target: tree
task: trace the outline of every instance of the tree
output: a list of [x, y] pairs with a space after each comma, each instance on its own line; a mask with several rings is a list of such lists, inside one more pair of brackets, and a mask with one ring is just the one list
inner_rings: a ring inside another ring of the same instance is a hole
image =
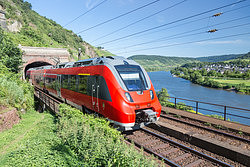
[[212, 71], [209, 71], [207, 75], [210, 76], [216, 76], [217, 72], [214, 70], [210, 70]]
[[4, 32], [0, 27], [0, 59], [1, 63], [7, 67], [13, 72], [17, 73], [19, 70], [19, 66], [21, 65], [22, 61], [22, 53], [20, 49], [16, 46], [13, 43], [4, 33]]
[[166, 88], [162, 88], [160, 92], [159, 90], [158, 97], [159, 101], [162, 102], [168, 102], [169, 98], [170, 100], [168, 92]]
[[207, 76], [207, 70], [204, 68], [203, 67], [201, 71], [202, 75], [203, 76]]

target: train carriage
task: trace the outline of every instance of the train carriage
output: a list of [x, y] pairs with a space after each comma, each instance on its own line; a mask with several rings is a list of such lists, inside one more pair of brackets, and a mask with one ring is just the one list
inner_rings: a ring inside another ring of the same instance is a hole
[[111, 122], [118, 126], [122, 130], [128, 130], [137, 129], [150, 123], [157, 121], [159, 118], [161, 110], [161, 106], [158, 100], [154, 89], [149, 77], [144, 69], [137, 63], [132, 60], [130, 60], [120, 57], [104, 57], [100, 58], [96, 58], [78, 61], [73, 63], [60, 65], [54, 68], [50, 66], [34, 68], [27, 71], [28, 78], [31, 78], [33, 84], [41, 89], [75, 107], [81, 110], [90, 110], [98, 113], [104, 116]]

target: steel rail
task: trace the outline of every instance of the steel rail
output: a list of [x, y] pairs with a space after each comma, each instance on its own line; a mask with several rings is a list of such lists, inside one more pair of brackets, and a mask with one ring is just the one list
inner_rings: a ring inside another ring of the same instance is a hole
[[165, 163], [174, 167], [179, 167], [181, 166], [177, 164], [168, 159], [161, 155], [155, 152], [148, 148], [147, 148], [140, 144], [136, 142], [131, 140], [132, 139], [128, 139], [126, 136], [125, 139], [131, 143], [132, 143], [136, 144], [134, 145], [140, 148], [142, 148], [147, 152], [154, 155], [154, 156], [158, 157], [163, 160], [164, 160]]
[[232, 166], [224, 162], [210, 156], [195, 150], [188, 147], [184, 145], [174, 141], [165, 137], [148, 130], [144, 128], [141, 128], [141, 130], [154, 136], [161, 139], [162, 140], [173, 144], [179, 147], [196, 155], [206, 159], [210, 161], [220, 165], [224, 167], [232, 167]]

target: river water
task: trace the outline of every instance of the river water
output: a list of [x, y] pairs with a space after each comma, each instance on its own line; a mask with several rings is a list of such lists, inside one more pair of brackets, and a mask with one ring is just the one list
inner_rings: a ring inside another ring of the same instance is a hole
[[[155, 72], [147, 72], [153, 84], [156, 91], [160, 91], [162, 87], [168, 90], [169, 95], [173, 97], [194, 100], [216, 104], [248, 109], [250, 109], [250, 95], [237, 94], [233, 91], [228, 91], [220, 89], [215, 89], [201, 86], [197, 84], [194, 84], [187, 80], [180, 78], [171, 76], [170, 72], [162, 71]], [[250, 111], [243, 111], [227, 108], [227, 113], [244, 116], [246, 117], [250, 117]], [[221, 112], [224, 112], [224, 107], [220, 107], [203, 104], [199, 104], [199, 108], [204, 108]], [[230, 120], [245, 124], [250, 125], [250, 120], [248, 119], [240, 118], [232, 116], [227, 116]], [[223, 114], [215, 113], [210, 112], [205, 110], [199, 109], [199, 112], [206, 114], [215, 114], [223, 116]], [[192, 102], [177, 100], [177, 102], [183, 102], [188, 105], [195, 106], [195, 102]]]

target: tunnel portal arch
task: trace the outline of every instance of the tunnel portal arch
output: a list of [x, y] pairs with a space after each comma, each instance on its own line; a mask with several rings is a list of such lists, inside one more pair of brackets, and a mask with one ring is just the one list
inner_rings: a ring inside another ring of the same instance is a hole
[[30, 60], [30, 61], [23, 65], [23, 72], [24, 76], [22, 77], [26, 78], [26, 73], [28, 69], [38, 67], [49, 65], [55, 65], [53, 66], [57, 65], [51, 60], [49, 60], [45, 58], [37, 58]]
[[68, 48], [55, 48], [37, 47], [33, 47], [23, 46], [19, 45], [19, 48], [22, 50], [23, 54], [22, 59], [24, 63], [23, 64], [21, 67], [23, 74], [23, 79], [25, 78], [27, 70], [31, 68], [48, 65], [56, 65], [57, 63], [61, 63], [70, 61], [70, 55], [67, 49]]

